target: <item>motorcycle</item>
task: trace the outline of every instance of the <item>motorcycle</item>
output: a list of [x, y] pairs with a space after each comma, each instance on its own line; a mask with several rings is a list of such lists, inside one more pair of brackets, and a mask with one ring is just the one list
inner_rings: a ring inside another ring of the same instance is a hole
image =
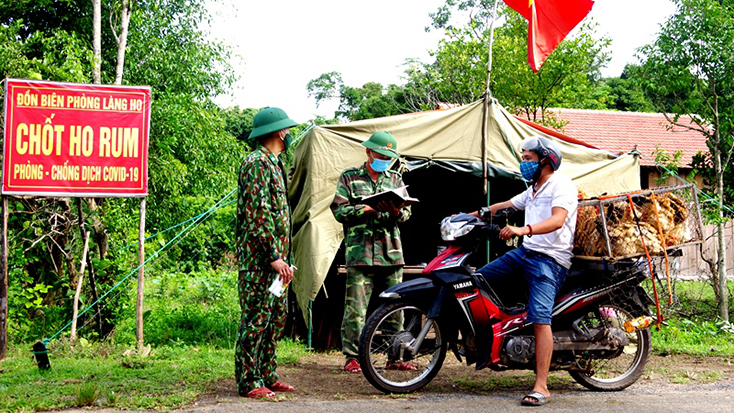
[[[450, 244], [424, 268], [422, 276], [391, 287], [380, 294], [383, 303], [370, 315], [361, 333], [358, 359], [364, 376], [377, 389], [386, 393], [410, 393], [427, 385], [441, 369], [449, 348], [457, 359], [480, 370], [535, 369], [535, 341], [532, 324], [528, 322], [526, 305], [509, 298], [512, 294], [500, 294], [466, 263], [483, 240], [499, 233], [498, 221], [506, 220], [511, 212], [504, 210], [491, 217], [490, 223], [466, 213], [446, 218], [442, 223], [442, 238]], [[592, 390], [617, 391], [630, 386], [642, 375], [651, 353], [651, 335], [648, 326], [653, 320], [649, 308], [653, 303], [641, 284], [650, 278], [646, 259], [615, 261], [574, 261], [566, 281], [556, 297], [552, 315], [554, 345], [550, 370], [567, 370], [575, 381]]]

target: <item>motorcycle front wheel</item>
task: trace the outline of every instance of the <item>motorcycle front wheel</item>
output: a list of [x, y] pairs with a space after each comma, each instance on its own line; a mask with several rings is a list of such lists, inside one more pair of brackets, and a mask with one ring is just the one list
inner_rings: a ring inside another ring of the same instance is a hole
[[425, 311], [412, 304], [404, 302], [389, 302], [382, 305], [369, 317], [361, 334], [359, 348], [359, 362], [364, 376], [377, 389], [386, 393], [410, 393], [423, 387], [434, 378], [442, 366], [447, 350], [447, 343], [441, 333], [438, 322], [432, 322], [429, 330], [419, 349], [413, 354], [408, 350], [428, 321]]
[[629, 340], [629, 344], [614, 351], [590, 351], [577, 354], [576, 363], [585, 371], [569, 371], [570, 375], [580, 384], [592, 390], [603, 391], [619, 391], [636, 382], [643, 373], [651, 353], [651, 334], [648, 328], [629, 332], [624, 331], [624, 323], [635, 318], [628, 310], [622, 307], [613, 305], [605, 305], [599, 309], [598, 313], [589, 313], [581, 324], [594, 328], [604, 327], [613, 329], [626, 335]]

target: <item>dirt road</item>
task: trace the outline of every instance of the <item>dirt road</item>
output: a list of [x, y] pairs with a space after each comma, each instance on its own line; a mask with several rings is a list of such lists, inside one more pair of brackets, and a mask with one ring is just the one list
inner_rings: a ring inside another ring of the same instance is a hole
[[[308, 356], [298, 365], [279, 367], [281, 379], [298, 387], [295, 393], [278, 395], [277, 401], [256, 401], [237, 397], [234, 380], [224, 380], [214, 386], [211, 393], [198, 399], [194, 405], [180, 411], [195, 413], [264, 412], [381, 412], [385, 411], [436, 412], [518, 411], [529, 409], [520, 405], [520, 399], [532, 385], [534, 376], [532, 372], [513, 371], [497, 373], [487, 370], [477, 371], [460, 364], [450, 357], [437, 377], [421, 391], [408, 395], [384, 395], [376, 390], [360, 375], [341, 372], [342, 355], [331, 353]], [[662, 357], [653, 356], [643, 376], [636, 384], [621, 392], [603, 393], [589, 391], [577, 384], [564, 372], [552, 372], [549, 383], [553, 396], [552, 402], [542, 408], [546, 411], [565, 412], [668, 412], [672, 411], [729, 412], [734, 411], [734, 362], [725, 358], [697, 358], [689, 356]]]
[[[520, 399], [532, 386], [534, 376], [532, 372], [512, 371], [498, 373], [488, 370], [476, 371], [447, 356], [446, 363], [436, 378], [426, 388], [409, 395], [385, 395], [373, 388], [362, 375], [351, 374], [341, 371], [342, 355], [337, 353], [314, 353], [303, 358], [298, 364], [278, 367], [282, 381], [295, 385], [298, 390], [294, 393], [280, 393], [275, 401], [259, 401], [237, 396], [234, 379], [223, 380], [213, 385], [209, 393], [198, 398], [193, 405], [180, 409], [176, 413], [195, 413], [284, 412], [293, 413], [330, 412], [368, 413], [387, 412], [436, 413], [441, 412], [474, 413], [481, 411], [513, 412], [531, 409], [520, 405]], [[716, 357], [699, 358], [688, 356], [661, 357], [653, 355], [641, 380], [625, 390], [611, 393], [592, 392], [575, 383], [566, 372], [551, 372], [549, 386], [553, 394], [551, 403], [540, 408], [546, 412], [620, 413], [634, 412], [655, 413], [683, 412], [726, 413], [734, 412], [734, 360]], [[65, 410], [64, 413], [88, 413], [90, 410]], [[96, 411], [96, 413], [119, 413], [111, 408]]]

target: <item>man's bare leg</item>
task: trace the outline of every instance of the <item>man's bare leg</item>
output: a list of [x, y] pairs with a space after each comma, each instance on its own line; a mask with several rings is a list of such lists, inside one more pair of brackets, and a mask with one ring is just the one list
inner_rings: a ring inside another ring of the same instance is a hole
[[553, 349], [553, 336], [551, 326], [546, 324], [534, 324], [534, 329], [536, 344], [536, 378], [533, 390], [538, 392], [550, 398], [550, 393], [547, 386], [550, 365]]

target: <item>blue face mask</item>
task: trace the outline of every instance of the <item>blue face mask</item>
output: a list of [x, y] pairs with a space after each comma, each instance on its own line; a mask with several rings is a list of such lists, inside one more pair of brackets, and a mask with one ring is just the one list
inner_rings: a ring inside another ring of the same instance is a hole
[[284, 151], [287, 151], [289, 148], [292, 141], [292, 137], [290, 133], [287, 133], [285, 137], [282, 140], [284, 144]]
[[536, 161], [522, 161], [519, 166], [522, 176], [526, 181], [533, 181], [539, 166], [539, 163]]
[[385, 171], [389, 166], [391, 162], [391, 160], [383, 160], [374, 158], [370, 165], [370, 166], [374, 171], [380, 173]]

